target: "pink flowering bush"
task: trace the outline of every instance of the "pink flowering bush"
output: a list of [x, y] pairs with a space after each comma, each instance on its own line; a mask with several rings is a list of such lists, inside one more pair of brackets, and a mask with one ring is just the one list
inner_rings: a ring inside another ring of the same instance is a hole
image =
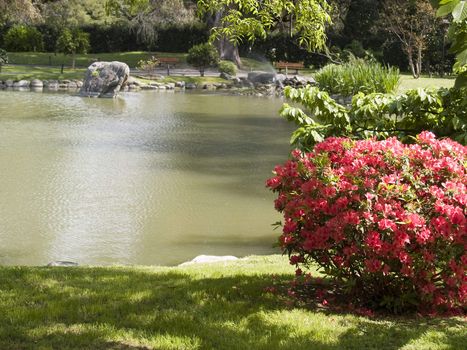
[[466, 275], [467, 255], [465, 251], [467, 240], [466, 228], [467, 178], [466, 174], [467, 148], [449, 139], [438, 140], [429, 131], [417, 135], [416, 144], [406, 145], [393, 138], [382, 141], [370, 140], [355, 141], [345, 138], [331, 137], [316, 145], [312, 152], [304, 154], [297, 150], [292, 153], [292, 159], [275, 168], [275, 176], [267, 180], [267, 187], [278, 194], [274, 207], [284, 215], [283, 230], [279, 240], [283, 252], [289, 255], [290, 263], [297, 266], [297, 276], [302, 275], [302, 269], [313, 263], [319, 265], [325, 274], [334, 278], [345, 286], [351, 302], [375, 309], [382, 308], [397, 312], [412, 310], [431, 312], [461, 310], [467, 305], [467, 279]]

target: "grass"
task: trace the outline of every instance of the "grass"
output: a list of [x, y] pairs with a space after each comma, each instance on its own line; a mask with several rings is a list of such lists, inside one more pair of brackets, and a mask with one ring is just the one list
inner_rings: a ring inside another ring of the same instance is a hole
[[[135, 52], [130, 52], [78, 54], [76, 56], [76, 65], [79, 67], [88, 67], [94, 60], [107, 61], [113, 61], [115, 60], [125, 62], [132, 68], [136, 67], [139, 61], [144, 59], [147, 60], [152, 56], [161, 57], [177, 57], [182, 65], [186, 63], [186, 54], [182, 53], [170, 53], [134, 51]], [[10, 53], [9, 51], [8, 55], [10, 64], [29, 65], [42, 65], [59, 66], [64, 63], [67, 66], [71, 66], [72, 62], [71, 56], [62, 54], [31, 52], [26, 52]]]
[[10, 79], [15, 80], [20, 80], [24, 79], [29, 80], [33, 79], [48, 80], [53, 79], [57, 80], [70, 79], [83, 79], [86, 69], [77, 69], [73, 70], [69, 68], [65, 68], [63, 74], [61, 74], [61, 68], [57, 67], [37, 66], [25, 66], [21, 65], [15, 66], [10, 65], [6, 65], [2, 67], [2, 71], [0, 74], [0, 80], [6, 80]]
[[91, 267], [65, 268], [27, 267], [0, 267], [0, 349], [123, 349], [127, 350], [146, 349], [321, 349], [326, 350], [349, 349], [463, 349], [466, 331], [464, 320], [460, 318], [432, 319], [404, 319], [390, 318], [374, 320], [362, 317], [291, 308], [272, 295], [264, 293], [263, 289], [270, 284], [274, 273], [277, 282], [290, 280], [293, 268], [280, 256], [252, 257], [235, 262], [179, 267]]
[[433, 77], [431, 78], [427, 76], [423, 76], [415, 80], [410, 74], [401, 74], [400, 85], [398, 91], [403, 92], [410, 89], [416, 89], [421, 87], [424, 88], [437, 88], [444, 87], [449, 88], [453, 86], [455, 81], [455, 77], [443, 77], [445, 78], [437, 77]]

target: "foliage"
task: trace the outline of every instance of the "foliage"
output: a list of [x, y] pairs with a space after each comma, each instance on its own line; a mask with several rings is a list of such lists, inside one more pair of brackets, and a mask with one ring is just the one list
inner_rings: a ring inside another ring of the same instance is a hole
[[72, 55], [72, 68], [75, 69], [75, 57], [76, 53], [85, 53], [89, 50], [90, 46], [89, 41], [89, 34], [77, 28], [70, 29], [66, 27], [62, 32], [60, 36], [58, 37], [56, 47], [58, 51], [66, 54]]
[[22, 23], [24, 24], [39, 21], [41, 17], [36, 1], [30, 0], [0, 0], [0, 26], [6, 23], [14, 22], [15, 23]]
[[353, 141], [345, 138], [330, 138], [316, 145], [311, 153], [303, 154], [299, 150], [292, 152], [292, 160], [275, 168], [275, 176], [267, 181], [267, 186], [279, 195], [274, 204], [276, 209], [284, 214], [283, 232], [279, 240], [283, 252], [288, 254], [292, 265], [307, 267], [314, 263], [318, 264], [326, 274], [345, 284], [352, 299], [372, 308], [382, 308], [397, 312], [418, 311], [430, 312], [461, 309], [467, 300], [465, 273], [467, 258], [464, 248], [467, 237], [465, 210], [467, 195], [466, 148], [448, 139], [438, 141], [431, 132], [423, 132], [416, 137], [416, 145], [404, 145], [394, 137], [384, 141], [368, 140]]
[[218, 65], [218, 68], [221, 73], [225, 73], [231, 75], [231, 76], [235, 76], [237, 72], [237, 68], [235, 64], [233, 62], [225, 60], [221, 60]]
[[329, 15], [330, 7], [326, 0], [287, 0], [283, 1], [271, 0], [262, 1], [240, 0], [198, 0], [198, 9], [201, 16], [209, 14], [223, 13], [220, 26], [213, 28], [212, 33], [213, 39], [226, 37], [236, 45], [245, 40], [252, 42], [257, 38], [266, 38], [268, 33], [276, 29], [289, 32], [290, 36], [297, 35], [299, 44], [311, 51], [323, 49], [325, 45], [326, 35], [325, 31], [326, 25], [330, 23], [331, 19]]
[[281, 110], [281, 116], [295, 123], [298, 127], [292, 135], [291, 143], [304, 150], [311, 150], [315, 144], [330, 136], [345, 136], [353, 138], [364, 138], [373, 136], [379, 138], [384, 138], [395, 135], [405, 141], [410, 141], [412, 137], [424, 130], [431, 130], [438, 136], [447, 136], [455, 139], [462, 144], [467, 144], [467, 108], [466, 89], [453, 88], [449, 89], [441, 88], [437, 90], [420, 89], [409, 90], [399, 95], [375, 93], [367, 95], [359, 93], [353, 97], [351, 105], [347, 106], [340, 105], [326, 93], [315, 87], [309, 87], [298, 89], [287, 87], [284, 95], [293, 102], [302, 104], [306, 109], [309, 115], [299, 108], [284, 104]]
[[204, 72], [205, 68], [217, 65], [219, 61], [219, 56], [215, 47], [209, 43], [205, 43], [203, 44], [199, 44], [194, 46], [188, 51], [187, 62], [195, 67], [197, 67], [200, 71], [201, 76], [204, 76]]
[[160, 64], [159, 59], [154, 56], [153, 56], [148, 60], [140, 60], [138, 63], [138, 69], [143, 71], [147, 73], [150, 77], [156, 68]]
[[324, 67], [314, 75], [321, 89], [333, 94], [339, 94], [347, 96], [351, 96], [358, 92], [369, 93], [379, 92], [382, 93], [387, 93], [395, 91], [399, 83], [399, 70], [392, 67], [384, 67], [380, 64], [374, 61], [368, 61], [352, 57], [348, 62], [341, 65], [331, 64]]
[[0, 74], [2, 70], [2, 66], [8, 63], [8, 57], [7, 52], [3, 49], [0, 48]]
[[26, 51], [42, 51], [44, 46], [43, 41], [43, 36], [36, 28], [23, 25], [15, 25], [8, 30], [4, 36], [4, 42], [5, 48], [9, 51], [21, 52]]
[[197, 23], [195, 13], [192, 7], [189, 3], [182, 0], [105, 0], [105, 6], [107, 14], [111, 14], [118, 17], [128, 27], [130, 31], [136, 34], [138, 41], [144, 44], [151, 49], [155, 48], [160, 29], [167, 27], [174, 27], [174, 22], [179, 26], [190, 26]]
[[8, 64], [8, 55], [6, 51], [6, 50], [0, 48], [0, 66], [6, 64]]
[[442, 17], [451, 14], [452, 16], [452, 22], [448, 34], [452, 42], [451, 51], [452, 53], [456, 54], [456, 62], [454, 66], [454, 70], [458, 75], [456, 82], [456, 87], [467, 87], [467, 1], [463, 0], [432, 0], [432, 2], [438, 9], [436, 15]]
[[85, 53], [87, 52], [90, 46], [89, 43], [89, 34], [86, 33], [79, 29], [73, 29], [65, 28], [57, 40], [57, 50], [66, 54]]

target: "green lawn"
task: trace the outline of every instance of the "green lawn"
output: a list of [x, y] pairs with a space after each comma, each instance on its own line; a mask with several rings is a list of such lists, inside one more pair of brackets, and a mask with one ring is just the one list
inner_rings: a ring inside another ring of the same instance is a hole
[[401, 74], [400, 85], [398, 91], [401, 92], [411, 89], [424, 88], [437, 88], [444, 87], [449, 88], [453, 86], [455, 81], [455, 77], [447, 77], [443, 78], [437, 77], [431, 77], [423, 76], [415, 80], [410, 74]]
[[430, 319], [417, 318], [407, 319], [390, 318], [374, 320], [358, 316], [329, 313], [289, 307], [276, 297], [263, 291], [271, 282], [274, 274], [279, 282], [291, 279], [293, 269], [282, 256], [254, 257], [236, 262], [180, 267], [91, 267], [65, 268], [27, 267], [0, 267], [0, 349], [217, 349], [284, 349], [304, 350], [319, 349], [329, 350], [348, 349], [462, 349], [467, 335], [464, 320], [460, 318]]
[[[107, 61], [113, 61], [115, 60], [125, 62], [132, 68], [136, 67], [141, 59], [147, 60], [153, 55], [157, 57], [175, 57], [179, 59], [181, 64], [185, 64], [186, 58], [185, 60], [186, 54], [182, 53], [176, 53], [148, 52], [137, 51], [133, 52], [110, 53], [88, 54], [76, 54], [76, 65], [79, 67], [88, 67], [94, 60]], [[64, 64], [67, 66], [71, 66], [72, 60], [71, 56], [67, 56], [63, 54], [28, 52], [23, 52], [15, 53], [9, 52], [8, 55], [9, 59], [9, 63], [13, 64], [28, 65], [48, 65], [57, 66]]]
[[85, 74], [86, 69], [82, 68], [77, 69], [73, 70], [68, 67], [64, 69], [64, 73], [61, 75], [61, 68], [57, 67], [38, 66], [20, 65], [6, 65], [2, 67], [2, 71], [0, 74], [0, 80], [5, 80], [9, 79], [16, 80], [26, 79], [27, 80], [35, 79], [48, 80], [53, 79], [57, 80], [68, 79], [83, 79]]

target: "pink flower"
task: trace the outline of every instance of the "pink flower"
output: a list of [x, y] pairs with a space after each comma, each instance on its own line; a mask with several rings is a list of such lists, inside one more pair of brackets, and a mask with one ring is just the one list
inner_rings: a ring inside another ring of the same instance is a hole
[[379, 221], [378, 224], [379, 229], [383, 230], [390, 229], [393, 231], [395, 231], [396, 227], [397, 227], [395, 223], [391, 220], [387, 219], [383, 219]]
[[375, 250], [379, 250], [382, 246], [379, 233], [375, 231], [370, 231], [367, 235], [365, 242], [368, 246], [369, 247]]

